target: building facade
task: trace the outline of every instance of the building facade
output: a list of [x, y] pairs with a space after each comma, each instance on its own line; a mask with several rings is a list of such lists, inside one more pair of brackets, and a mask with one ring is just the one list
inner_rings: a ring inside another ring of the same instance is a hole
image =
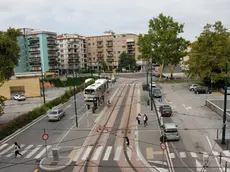
[[18, 44], [20, 48], [19, 60], [18, 64], [15, 68], [15, 73], [34, 72], [38, 71], [49, 72], [53, 72], [57, 73], [58, 71], [58, 51], [56, 39], [56, 33], [47, 31], [23, 28], [22, 30], [21, 28], [22, 36], [17, 37], [18, 41]]
[[111, 31], [107, 31], [101, 36], [96, 36], [88, 37], [86, 38], [87, 66], [95, 70], [99, 69], [102, 61], [106, 62], [107, 66], [111, 69], [117, 69], [118, 65], [119, 57], [122, 52], [125, 52], [131, 55], [135, 56], [135, 57], [138, 62], [138, 58], [140, 54], [138, 50], [137, 41], [138, 43], [138, 35], [129, 33], [125, 34], [115, 34], [115, 33]]
[[60, 65], [59, 66], [60, 74], [70, 74], [74, 71], [72, 70], [82, 70], [86, 68], [87, 68], [86, 50], [86, 46], [85, 37], [77, 34], [63, 34], [57, 36], [57, 41], [59, 49], [59, 61]]

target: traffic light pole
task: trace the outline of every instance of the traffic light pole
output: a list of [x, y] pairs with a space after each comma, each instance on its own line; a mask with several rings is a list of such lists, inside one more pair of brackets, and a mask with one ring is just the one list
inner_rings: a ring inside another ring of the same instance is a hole
[[221, 144], [226, 144], [225, 140], [226, 132], [226, 117], [227, 101], [227, 94], [228, 78], [228, 65], [226, 62], [226, 67], [225, 72], [226, 72], [225, 76], [225, 80], [224, 95], [224, 108], [223, 119], [222, 134], [222, 139]]

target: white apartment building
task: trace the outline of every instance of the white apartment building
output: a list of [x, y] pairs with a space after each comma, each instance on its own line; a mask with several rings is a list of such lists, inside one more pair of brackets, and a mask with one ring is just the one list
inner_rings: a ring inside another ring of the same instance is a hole
[[57, 40], [59, 51], [59, 65], [60, 73], [61, 75], [66, 74], [71, 74], [75, 68], [76, 71], [77, 70], [81, 70], [86, 67], [87, 64], [86, 54], [85, 37], [77, 34], [63, 34], [57, 36]]

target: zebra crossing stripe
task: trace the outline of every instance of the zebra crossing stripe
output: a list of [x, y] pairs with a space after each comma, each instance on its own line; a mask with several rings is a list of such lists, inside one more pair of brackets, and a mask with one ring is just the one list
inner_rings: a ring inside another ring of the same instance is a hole
[[0, 155], [2, 155], [9, 151], [10, 150], [15, 146], [13, 145], [12, 145], [0, 153]]
[[131, 155], [132, 153], [130, 148], [127, 148], [127, 154], [130, 161], [131, 159]]
[[101, 152], [103, 147], [102, 146], [98, 146], [100, 147], [97, 147], [96, 151], [94, 153], [92, 160], [97, 160]]
[[47, 149], [48, 151], [51, 146], [47, 146], [45, 147], [44, 148], [35, 158], [35, 159], [39, 159], [46, 151]]
[[84, 148], [81, 148], [81, 149], [77, 151], [76, 155], [73, 159], [73, 161], [77, 161], [79, 158]]
[[185, 158], [186, 156], [185, 152], [180, 152], [180, 156], [181, 158]]
[[190, 153], [193, 158], [197, 158], [198, 157], [196, 153], [192, 152], [190, 152]]
[[224, 156], [230, 156], [230, 152], [228, 151], [224, 151], [222, 152], [226, 155]]
[[[6, 154], [6, 157], [9, 157], [13, 155], [14, 154], [13, 150], [11, 154], [10, 152], [7, 156]], [[19, 148], [22, 148], [26, 145], [23, 144], [19, 146], [21, 147]]]
[[103, 160], [107, 161], [109, 158], [112, 148], [112, 146], [108, 146], [105, 153]]
[[25, 158], [29, 158], [37, 152], [42, 146], [43, 145], [39, 145], [29, 153]]
[[175, 158], [175, 154], [173, 153], [169, 153], [170, 158]]
[[118, 161], [120, 157], [121, 151], [122, 150], [120, 146], [118, 146], [115, 153], [114, 160], [117, 161]]
[[216, 151], [212, 151], [213, 155], [215, 156], [219, 156], [219, 153]]
[[23, 155], [34, 146], [32, 145], [30, 145], [26, 147], [21, 153]]
[[0, 150], [7, 146], [9, 144], [4, 144], [0, 146]]
[[87, 151], [86, 149], [84, 156], [83, 154], [82, 160], [86, 160], [86, 159], [88, 156], [92, 148], [92, 146], [88, 146]]

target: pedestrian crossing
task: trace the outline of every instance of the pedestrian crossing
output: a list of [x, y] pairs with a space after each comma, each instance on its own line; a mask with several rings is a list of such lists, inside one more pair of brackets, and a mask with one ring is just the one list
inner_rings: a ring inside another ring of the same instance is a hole
[[[119, 161], [123, 155], [123, 147], [121, 146], [98, 146], [95, 150], [91, 159], [93, 161], [101, 160], [104, 161]], [[23, 156], [23, 158], [28, 159], [39, 159], [43, 158], [46, 154], [46, 149], [49, 153], [51, 151], [52, 145], [47, 145], [47, 148], [43, 145], [32, 145], [34, 144], [29, 145], [21, 144], [20, 147], [21, 147], [20, 152]], [[73, 159], [73, 161], [84, 160], [82, 161], [87, 160], [88, 157], [90, 153], [93, 148], [92, 146], [88, 146], [86, 147], [82, 147], [74, 148], [69, 151], [69, 157]], [[201, 159], [206, 158], [209, 156], [209, 152], [186, 152], [180, 151], [182, 152], [173, 153], [173, 152], [169, 153], [169, 157], [172, 159], [178, 159], [176, 158], [186, 159], [184, 158], [192, 159], [192, 158], [196, 159], [200, 158]], [[14, 156], [14, 145], [9, 144], [5, 143], [6, 144], [0, 145], [0, 157], [11, 158], [15, 157]], [[142, 152], [143, 155], [145, 159], [150, 160], [150, 159], [155, 160], [159, 159], [159, 156], [162, 157], [162, 151], [155, 151], [154, 152], [152, 148], [146, 148], [146, 153]], [[127, 154], [130, 160], [131, 160], [133, 155], [136, 159], [136, 161], [140, 161], [140, 158], [133, 154], [136, 154], [135, 149], [127, 148]], [[221, 156], [224, 156], [223, 160], [226, 161], [230, 162], [230, 150], [226, 150], [221, 152]], [[213, 150], [212, 155], [217, 157], [220, 156], [220, 152], [214, 151]], [[75, 153], [70, 153], [71, 151]], [[61, 150], [60, 153], [61, 155]]]

